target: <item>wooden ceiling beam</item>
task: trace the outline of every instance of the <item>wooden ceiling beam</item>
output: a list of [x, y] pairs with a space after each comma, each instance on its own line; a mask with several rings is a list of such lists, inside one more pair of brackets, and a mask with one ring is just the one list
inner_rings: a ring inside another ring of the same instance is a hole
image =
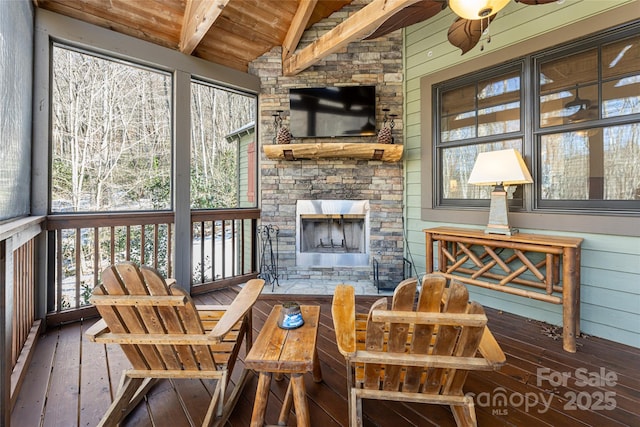
[[306, 1], [301, 1], [298, 7], [282, 45], [282, 60], [283, 62], [291, 56], [298, 44], [317, 3], [317, 0], [310, 0]]
[[209, 30], [229, 1], [230, 0], [189, 0], [187, 3], [180, 36], [179, 50], [184, 53], [190, 55], [195, 49], [205, 35]]
[[283, 75], [288, 76], [295, 75], [318, 62], [328, 55], [335, 52], [353, 41], [360, 40], [377, 28], [388, 18], [404, 8], [417, 2], [420, 0], [373, 0], [372, 2], [353, 14], [341, 23], [320, 37], [302, 50], [283, 61]]

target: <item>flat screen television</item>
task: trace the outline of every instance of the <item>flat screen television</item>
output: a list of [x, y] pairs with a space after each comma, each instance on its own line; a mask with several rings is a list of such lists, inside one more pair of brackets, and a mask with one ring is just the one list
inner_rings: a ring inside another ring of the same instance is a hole
[[342, 87], [304, 88], [290, 88], [290, 130], [293, 138], [318, 137], [334, 137], [367, 136], [375, 135], [376, 129], [375, 110], [375, 86], [346, 86]]

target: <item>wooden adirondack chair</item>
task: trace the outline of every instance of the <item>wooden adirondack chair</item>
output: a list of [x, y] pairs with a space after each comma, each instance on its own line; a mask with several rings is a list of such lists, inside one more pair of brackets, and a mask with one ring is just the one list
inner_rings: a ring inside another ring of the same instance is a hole
[[196, 306], [186, 292], [173, 285], [169, 286], [155, 269], [127, 262], [111, 266], [102, 272], [102, 284], [94, 289], [90, 302], [95, 304], [102, 318], [86, 332], [90, 340], [102, 343], [118, 343], [134, 368], [124, 371], [116, 397], [101, 421], [100, 426], [115, 426], [138, 404], [159, 378], [193, 378], [217, 380], [203, 425], [224, 424], [237, 400], [247, 377], [247, 370], [243, 372], [232, 393], [227, 398], [226, 388], [243, 339], [246, 341], [247, 352], [251, 344], [251, 310], [265, 283], [260, 279], [249, 280], [229, 306]]
[[433, 273], [423, 279], [421, 291], [416, 303], [417, 279], [409, 279], [400, 283], [394, 292], [391, 310], [387, 310], [387, 301], [384, 297], [373, 304], [368, 314], [356, 314], [354, 290], [352, 286], [340, 285], [336, 288], [332, 305], [332, 313], [338, 347], [346, 360], [347, 368], [350, 426], [362, 426], [362, 399], [373, 399], [450, 405], [458, 426], [477, 426], [473, 398], [464, 395], [462, 388], [470, 370], [498, 370], [507, 359], [486, 325], [487, 319], [479, 303], [468, 302], [468, 291], [463, 284], [453, 280], [447, 289], [445, 277]]

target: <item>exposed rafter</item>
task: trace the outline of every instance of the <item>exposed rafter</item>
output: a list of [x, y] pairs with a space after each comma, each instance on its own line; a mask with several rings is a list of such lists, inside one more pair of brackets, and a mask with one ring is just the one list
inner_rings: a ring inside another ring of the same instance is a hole
[[180, 38], [179, 50], [184, 53], [190, 55], [195, 49], [205, 35], [209, 30], [229, 1], [230, 0], [188, 0], [185, 12]]
[[300, 51], [283, 61], [283, 75], [294, 75], [315, 64], [328, 55], [340, 49], [351, 42], [362, 39], [373, 31], [388, 18], [400, 10], [419, 1], [420, 0], [373, 0], [373, 1], [349, 17], [344, 21]]
[[298, 44], [317, 3], [317, 0], [310, 0], [306, 1], [301, 1], [291, 23], [291, 24], [283, 42], [282, 49], [282, 60], [284, 61], [291, 56]]

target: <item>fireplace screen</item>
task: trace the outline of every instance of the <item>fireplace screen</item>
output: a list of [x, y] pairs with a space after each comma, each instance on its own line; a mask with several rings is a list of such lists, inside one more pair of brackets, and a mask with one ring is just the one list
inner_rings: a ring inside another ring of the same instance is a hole
[[365, 232], [364, 227], [365, 219], [365, 215], [336, 215], [301, 215], [302, 236], [301, 239], [301, 252], [340, 253], [365, 253], [364, 240]]
[[297, 241], [296, 254], [297, 264], [303, 266], [359, 266], [368, 265], [369, 261], [369, 201], [357, 200], [298, 200], [297, 205]]

